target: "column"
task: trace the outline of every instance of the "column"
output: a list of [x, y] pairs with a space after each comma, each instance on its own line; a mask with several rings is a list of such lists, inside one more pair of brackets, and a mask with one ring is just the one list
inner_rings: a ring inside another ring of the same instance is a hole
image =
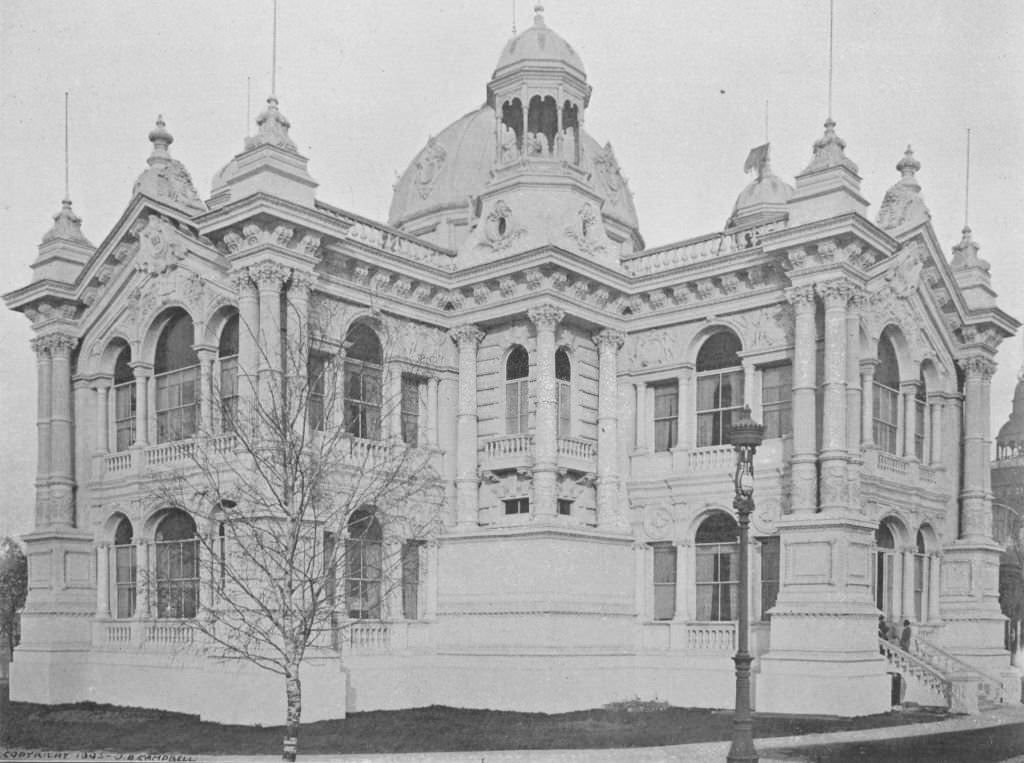
[[931, 421], [928, 449], [928, 461], [930, 466], [939, 469], [944, 468], [944, 460], [942, 456], [942, 431], [943, 397], [939, 395], [929, 395], [929, 409]]
[[860, 370], [860, 315], [864, 302], [863, 290], [853, 285], [846, 316], [846, 444], [848, 468], [847, 472], [848, 504], [851, 509], [859, 513], [863, 511], [861, 496], [861, 467], [863, 460], [861, 453], [862, 431], [862, 400]]
[[78, 340], [66, 335], [55, 334], [50, 336], [50, 352], [52, 361], [51, 432], [50, 490], [51, 523], [66, 526], [74, 526], [75, 519], [73, 497], [74, 480], [72, 471], [73, 457], [71, 406], [71, 388], [70, 353]]
[[817, 505], [817, 486], [815, 412], [816, 371], [815, 302], [813, 286], [807, 285], [788, 288], [785, 296], [793, 304], [795, 316], [793, 387], [793, 410], [802, 412], [800, 416], [794, 416], [792, 468], [792, 508], [795, 513], [815, 512]]
[[634, 384], [636, 401], [635, 420], [635, 448], [639, 451], [644, 451], [649, 449], [649, 445], [647, 435], [647, 424], [646, 420], [647, 406], [646, 402], [647, 392], [647, 385], [643, 382], [638, 382]]
[[611, 527], [622, 530], [628, 529], [628, 523], [617, 505], [619, 476], [617, 472], [618, 456], [617, 452], [618, 438], [618, 404], [617, 354], [624, 341], [623, 333], [606, 328], [594, 336], [599, 358], [598, 409], [597, 492], [598, 527]]
[[874, 359], [865, 359], [860, 362], [862, 405], [861, 411], [862, 421], [861, 427], [862, 447], [867, 448], [874, 447], [873, 432], [873, 416], [874, 374], [878, 361]]
[[50, 470], [51, 433], [52, 367], [48, 338], [38, 337], [30, 341], [37, 358], [37, 471], [35, 483], [36, 491], [36, 499], [34, 525], [37, 530], [47, 523], [48, 490], [47, 483]]
[[109, 394], [112, 384], [112, 380], [108, 378], [93, 379], [92, 389], [94, 393], [94, 402], [96, 435], [95, 442], [95, 452], [101, 454], [108, 452], [110, 440], [108, 406]]
[[[914, 570], [914, 553], [916, 549], [909, 547], [903, 550], [902, 555], [903, 566], [902, 597], [902, 609], [904, 618], [914, 620], [914, 585], [915, 581]], [[902, 631], [902, 622], [898, 623], [898, 625]]]
[[933, 623], [941, 621], [940, 601], [941, 581], [941, 564], [942, 558], [939, 553], [933, 553], [929, 555], [929, 579], [928, 602], [928, 620]]
[[143, 448], [151, 444], [149, 429], [149, 381], [152, 377], [153, 367], [150, 363], [132, 362], [131, 366], [136, 380], [136, 435], [135, 446]]
[[257, 376], [259, 364], [258, 338], [259, 334], [259, 302], [257, 288], [246, 270], [232, 274], [232, 284], [237, 294], [239, 310], [239, 341], [238, 366], [239, 412], [246, 411], [255, 397]]
[[437, 611], [438, 585], [438, 543], [436, 539], [426, 542], [424, 549], [424, 553], [421, 559], [425, 562], [422, 580], [426, 590], [422, 619], [432, 619], [436, 617]]
[[694, 547], [691, 541], [687, 540], [678, 543], [676, 549], [676, 598], [675, 621], [685, 622], [693, 618], [690, 608], [690, 589], [694, 587], [694, 580], [691, 572], [694, 568]]
[[397, 585], [384, 583], [385, 587], [383, 594], [383, 618], [393, 620], [404, 619], [403, 604], [403, 585], [402, 544], [400, 540], [392, 537], [384, 539], [383, 546], [384, 569], [396, 570]]
[[985, 405], [985, 387], [989, 384], [995, 369], [995, 363], [983, 356], [973, 356], [960, 362], [965, 374], [964, 389], [965, 405], [963, 441], [964, 462], [963, 467], [963, 488], [961, 492], [961, 537], [976, 540], [984, 540], [991, 538], [991, 521], [990, 500], [986, 492], [988, 464], [987, 444], [985, 440], [989, 411]]
[[[752, 419], [763, 423], [763, 410], [761, 372], [750, 358], [743, 358], [742, 362], [744, 386], [743, 402], [750, 408]], [[680, 411], [683, 411], [683, 400], [680, 396]]]
[[485, 334], [471, 324], [466, 324], [450, 331], [449, 336], [458, 344], [459, 384], [457, 430], [458, 434], [456, 476], [456, 519], [458, 527], [467, 528], [477, 524], [478, 499], [477, 450], [478, 444], [477, 393], [477, 349]]
[[287, 346], [284, 350], [284, 365], [288, 375], [297, 390], [305, 390], [307, 383], [308, 359], [312, 346], [312, 332], [309, 321], [310, 291], [317, 277], [313, 273], [293, 269], [286, 295], [288, 309], [286, 315]]
[[152, 583], [150, 571], [151, 567], [149, 557], [150, 545], [141, 539], [137, 544], [136, 558], [137, 578], [137, 601], [135, 615], [135, 619], [144, 619], [150, 617]]
[[678, 389], [678, 427], [677, 448], [685, 450], [689, 449], [694, 441], [693, 435], [696, 431], [695, 406], [692, 399], [695, 367], [695, 363], [684, 363], [680, 368], [677, 379]]
[[438, 421], [438, 378], [431, 376], [427, 380], [426, 423], [425, 421], [426, 441], [427, 446], [437, 447], [439, 442]]
[[555, 329], [564, 316], [564, 312], [549, 303], [529, 310], [528, 315], [536, 327], [537, 337], [536, 345], [537, 391], [533, 478], [536, 517], [553, 518], [557, 515], [557, 475], [557, 387], [554, 364], [555, 346]]
[[904, 429], [903, 456], [908, 459], [916, 459], [915, 437], [917, 413], [915, 403], [918, 381], [912, 380], [901, 382], [900, 389], [904, 414]]
[[212, 380], [213, 365], [217, 355], [217, 349], [206, 345], [194, 345], [193, 349], [198, 357], [200, 373], [199, 408], [199, 415], [200, 419], [197, 432], [211, 434], [215, 431], [213, 424], [213, 409], [212, 402], [214, 398], [214, 388]]
[[96, 575], [97, 587], [96, 616], [106, 618], [111, 617], [110, 600], [110, 590], [109, 575], [110, 569], [109, 546], [104, 543], [96, 547]]
[[402, 373], [401, 368], [396, 362], [390, 362], [387, 366], [385, 381], [387, 391], [384, 397], [383, 417], [388, 422], [387, 427], [390, 432], [390, 436], [397, 441], [401, 440], [402, 432], [401, 424], [402, 406]]
[[259, 399], [264, 411], [264, 416], [272, 412], [279, 401], [279, 395], [276, 391], [282, 371], [282, 349], [280, 328], [281, 298], [282, 287], [289, 275], [288, 269], [270, 261], [265, 261], [249, 268], [250, 277], [257, 283], [259, 303], [259, 369], [258, 373]]
[[818, 284], [816, 288], [825, 305], [825, 362], [823, 409], [823, 426], [821, 460], [821, 510], [840, 510], [847, 506], [847, 464], [846, 405], [847, 339], [846, 308], [850, 293], [850, 284], [842, 278], [829, 282]]

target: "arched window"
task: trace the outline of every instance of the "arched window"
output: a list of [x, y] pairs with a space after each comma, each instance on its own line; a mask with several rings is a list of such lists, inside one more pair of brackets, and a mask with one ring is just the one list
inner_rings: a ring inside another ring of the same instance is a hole
[[580, 160], [579, 151], [579, 131], [578, 106], [567, 101], [563, 103], [562, 114], [563, 158], [567, 161], [578, 164]]
[[234, 430], [238, 413], [238, 356], [239, 334], [239, 319], [237, 313], [229, 319], [221, 332], [218, 350], [220, 387], [219, 392], [222, 431], [229, 432]]
[[929, 617], [928, 604], [930, 581], [931, 561], [926, 544], [924, 533], [919, 529], [916, 538], [916, 543], [914, 557], [914, 574], [913, 585], [914, 617], [917, 622], [925, 622]]
[[518, 157], [523, 147], [523, 107], [521, 102], [517, 97], [510, 102], [506, 101], [502, 107], [502, 125], [514, 135], [514, 144], [510, 145], [503, 142], [503, 159], [508, 161]]
[[707, 517], [698, 528], [695, 539], [696, 549], [696, 571], [697, 619], [701, 621], [728, 621], [737, 618], [736, 601], [738, 588], [739, 530], [736, 521], [724, 512], [715, 512]]
[[562, 438], [571, 437], [571, 368], [568, 353], [563, 349], [557, 349], [555, 356], [555, 372], [558, 394], [557, 437]]
[[923, 372], [914, 394], [915, 416], [914, 442], [915, 456], [919, 462], [926, 463], [926, 457], [927, 405], [927, 388]]
[[115, 530], [114, 541], [115, 573], [114, 577], [115, 593], [115, 618], [130, 618], [135, 614], [137, 597], [137, 578], [136, 547], [133, 542], [133, 528], [131, 522], [126, 517], [122, 517]]
[[372, 509], [362, 508], [352, 513], [347, 524], [346, 555], [346, 602], [348, 617], [356, 619], [375, 619], [380, 617], [382, 565], [382, 529]]
[[344, 398], [344, 424], [348, 432], [358, 438], [377, 440], [381, 438], [382, 373], [383, 357], [381, 344], [375, 332], [364, 324], [356, 324], [349, 329], [346, 339]]
[[115, 363], [113, 383], [114, 387], [114, 415], [115, 451], [126, 451], [135, 441], [136, 411], [136, 383], [131, 365], [131, 352], [129, 347], [125, 346], [118, 355]]
[[161, 333], [156, 348], [154, 367], [156, 395], [157, 442], [166, 442], [190, 438], [197, 432], [199, 401], [199, 362], [193, 347], [193, 322], [187, 314], [181, 313], [170, 320]]
[[888, 522], [884, 520], [876, 531], [876, 560], [874, 582], [876, 607], [884, 614], [887, 619], [891, 619], [899, 608], [897, 599], [898, 593], [895, 587], [895, 572], [898, 559], [895, 549], [895, 542], [892, 530]]
[[528, 432], [528, 395], [529, 355], [523, 347], [517, 345], [513, 347], [506, 360], [505, 378], [506, 382], [506, 430], [508, 434], [522, 434]]
[[538, 94], [530, 98], [527, 129], [530, 140], [527, 146], [527, 154], [540, 155], [550, 154], [553, 149], [558, 126], [558, 107], [553, 97], [547, 95], [542, 99]]
[[899, 386], [899, 367], [895, 351], [889, 339], [883, 335], [878, 344], [878, 365], [875, 372], [873, 386], [873, 439], [876, 446], [883, 451], [893, 454], [898, 454]]
[[696, 366], [697, 376], [697, 447], [720, 445], [727, 443], [726, 437], [733, 420], [742, 408], [744, 400], [744, 379], [741, 361], [738, 354], [742, 348], [738, 338], [732, 332], [724, 331], [715, 334], [705, 341], [698, 354]]
[[155, 549], [156, 609], [158, 618], [193, 618], [197, 615], [199, 600], [199, 542], [195, 523], [190, 515], [179, 509], [172, 509], [160, 520], [155, 532]]

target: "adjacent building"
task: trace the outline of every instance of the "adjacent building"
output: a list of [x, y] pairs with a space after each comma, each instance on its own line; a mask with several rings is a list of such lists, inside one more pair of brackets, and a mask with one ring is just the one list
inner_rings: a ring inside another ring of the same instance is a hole
[[[989, 386], [997, 347], [1019, 324], [997, 307], [988, 268], [968, 227], [948, 257], [932, 227], [910, 147], [896, 165], [899, 175], [870, 220], [856, 165], [830, 117], [792, 186], [774, 173], [765, 146], [750, 156], [756, 176], [740, 193], [724, 227], [665, 246], [646, 248], [632, 196], [612, 149], [585, 129], [592, 88], [580, 55], [536, 13], [535, 24], [504, 45], [486, 88], [486, 102], [430, 139], [399, 178], [387, 222], [366, 219], [324, 202], [273, 96], [243, 149], [218, 173], [205, 200], [170, 148], [173, 138], [161, 119], [149, 134], [152, 152], [119, 221], [94, 245], [66, 199], [39, 247], [30, 284], [6, 295], [7, 305], [31, 319], [38, 362], [38, 463], [34, 530], [27, 535], [30, 588], [12, 680], [14, 698], [48, 703], [87, 700], [188, 710], [219, 721], [280, 722], [279, 688], [273, 676], [203, 657], [189, 641], [188, 622], [204, 604], [203, 567], [184, 552], [204, 528], [179, 507], [152, 502], [145, 488], [162, 469], [187, 468], [200, 428], [230, 410], [242, 375], [258, 374], [281, 355], [281, 315], [321, 332], [325, 347], [362, 380], [344, 424], [360, 448], [391, 437], [426, 451], [445, 483], [444, 529], [417, 549], [412, 598], [339, 602], [340, 654], [319, 653], [306, 676], [305, 719], [430, 704], [562, 712], [640, 695], [688, 706], [729, 707], [733, 700], [738, 546], [728, 429], [745, 405], [766, 428], [757, 457], [751, 569], [755, 704], [760, 711], [859, 715], [889, 708], [891, 671], [902, 672], [920, 698], [971, 709], [981, 700], [1004, 700], [1009, 665], [998, 598], [1000, 547], [993, 539]], [[912, 653], [879, 645], [878, 616], [916, 624]], [[385, 393], [405, 401], [399, 413], [381, 413]], [[231, 451], [231, 426], [223, 426], [224, 452]]]

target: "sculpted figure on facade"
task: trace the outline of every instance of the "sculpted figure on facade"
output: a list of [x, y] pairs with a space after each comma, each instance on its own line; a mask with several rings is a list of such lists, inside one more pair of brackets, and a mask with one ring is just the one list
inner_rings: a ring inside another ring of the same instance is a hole
[[630, 342], [632, 346], [629, 355], [631, 368], [644, 368], [668, 364], [675, 359], [674, 351], [678, 345], [677, 338], [677, 332], [666, 329], [661, 329], [640, 333], [632, 336]]
[[146, 220], [138, 220], [131, 231], [138, 236], [139, 246], [133, 264], [136, 270], [156, 276], [176, 266], [188, 254], [179, 232], [166, 220], [152, 213]]
[[425, 199], [430, 195], [435, 181], [447, 157], [447, 153], [443, 146], [432, 136], [415, 162], [416, 171], [414, 181], [421, 198]]

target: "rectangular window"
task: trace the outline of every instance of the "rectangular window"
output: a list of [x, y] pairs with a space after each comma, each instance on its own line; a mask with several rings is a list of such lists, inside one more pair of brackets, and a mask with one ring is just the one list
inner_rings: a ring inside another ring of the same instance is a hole
[[560, 515], [567, 516], [571, 515], [573, 501], [568, 499], [558, 499], [557, 504], [557, 513]]
[[402, 546], [401, 557], [402, 571], [402, 596], [403, 618], [410, 620], [418, 619], [420, 614], [419, 600], [420, 582], [420, 557], [422, 545], [422, 541], [407, 541]]
[[401, 433], [403, 442], [414, 447], [418, 446], [422, 379], [411, 375], [403, 374], [401, 380]]
[[197, 365], [156, 376], [156, 399], [155, 404], [157, 424], [157, 442], [167, 442], [188, 439], [197, 432], [199, 400], [199, 369]]
[[780, 561], [780, 540], [778, 536], [760, 538], [761, 562], [761, 620], [770, 620], [769, 610], [776, 605], [779, 589]]
[[654, 544], [653, 549], [653, 564], [654, 620], [671, 620], [675, 616], [676, 594], [677, 548], [670, 544]]
[[521, 514], [525, 514], [529, 513], [529, 499], [524, 497], [525, 498], [507, 499], [503, 501], [505, 512], [506, 515]]
[[238, 355], [220, 357], [220, 385], [219, 389], [221, 420], [221, 432], [234, 432], [237, 419], [238, 397]]
[[115, 584], [116, 594], [115, 617], [120, 618], [130, 618], [134, 615], [136, 607], [137, 583], [136, 545], [120, 545], [114, 546], [115, 560]]
[[199, 552], [198, 539], [178, 541], [164, 541], [155, 543], [156, 551], [157, 618], [193, 618], [197, 615], [199, 600]]
[[322, 431], [326, 429], [326, 412], [325, 408], [326, 386], [326, 360], [323, 356], [311, 354], [307, 362], [307, 404], [310, 426], [315, 430]]
[[380, 541], [359, 538], [347, 540], [345, 549], [347, 574], [346, 579], [346, 598], [348, 617], [354, 619], [376, 619], [380, 617], [382, 562], [382, 550]]
[[873, 436], [875, 445], [883, 451], [893, 454], [898, 453], [898, 435], [899, 395], [898, 391], [875, 382], [873, 389]]
[[776, 438], [792, 433], [792, 365], [787, 364], [764, 368], [762, 372], [762, 394], [764, 438]]
[[115, 451], [125, 451], [135, 442], [136, 406], [136, 392], [137, 386], [134, 380], [114, 386]]
[[727, 621], [735, 619], [735, 603], [737, 594], [738, 544], [709, 544], [696, 546], [696, 573], [697, 621]]
[[734, 419], [742, 408], [744, 399], [744, 379], [742, 370], [730, 372], [717, 372], [698, 377], [697, 382], [697, 447], [704, 447], [726, 444], [726, 437]]
[[345, 364], [345, 424], [348, 432], [358, 438], [378, 440], [381, 438], [380, 422], [381, 418], [381, 373], [379, 368], [357, 361], [348, 360]]
[[561, 438], [571, 437], [571, 383], [566, 381], [558, 381], [557, 385], [558, 393], [558, 403], [557, 436]]
[[678, 385], [676, 381], [653, 385], [654, 399], [654, 451], [667, 451], [676, 446], [678, 442]]
[[528, 432], [528, 379], [523, 378], [506, 383], [506, 433], [511, 434], [524, 434]]

